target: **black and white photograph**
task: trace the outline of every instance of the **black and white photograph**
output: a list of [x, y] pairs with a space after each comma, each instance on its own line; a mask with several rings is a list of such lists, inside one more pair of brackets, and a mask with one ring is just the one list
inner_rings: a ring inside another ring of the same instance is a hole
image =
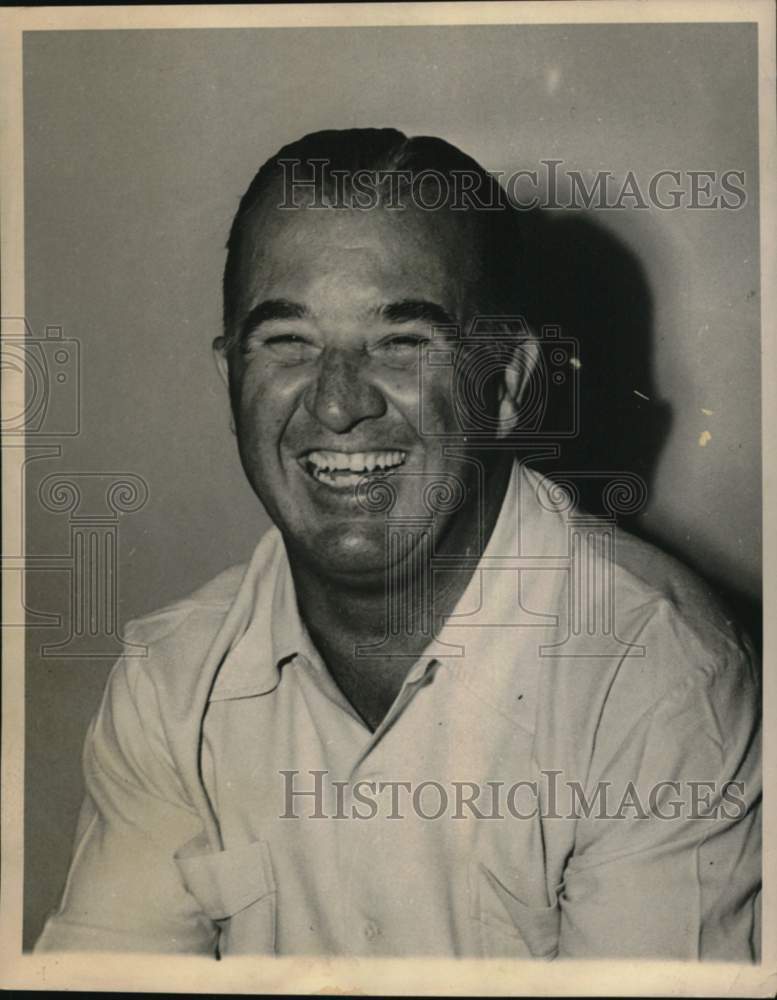
[[344, 4], [6, 9], [2, 14], [3, 823], [0, 931], [5, 987], [197, 992], [527, 995], [586, 993], [771, 996], [777, 983], [769, 834], [774, 832], [767, 717], [775, 697], [774, 571], [774, 461], [775, 7], [769, 3]]

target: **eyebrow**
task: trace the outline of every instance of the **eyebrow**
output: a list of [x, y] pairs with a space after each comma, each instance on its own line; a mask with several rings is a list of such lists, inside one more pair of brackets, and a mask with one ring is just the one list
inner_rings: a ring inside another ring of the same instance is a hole
[[389, 322], [398, 324], [416, 321], [423, 321], [436, 326], [449, 326], [456, 325], [455, 319], [441, 306], [431, 301], [415, 299], [406, 299], [383, 305], [377, 311], [382, 318]]
[[282, 298], [263, 300], [251, 309], [241, 324], [241, 336], [244, 337], [258, 328], [262, 323], [275, 320], [304, 318], [309, 315], [309, 311], [304, 305]]

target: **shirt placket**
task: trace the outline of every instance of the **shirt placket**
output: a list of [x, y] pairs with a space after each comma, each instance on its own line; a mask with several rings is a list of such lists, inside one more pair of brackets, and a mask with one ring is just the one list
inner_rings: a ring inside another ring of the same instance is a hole
[[[391, 954], [391, 925], [384, 915], [384, 901], [391, 892], [390, 875], [401, 859], [392, 859], [387, 853], [394, 838], [385, 837], [385, 823], [396, 822], [385, 817], [388, 799], [380, 793], [376, 797], [379, 804], [378, 816], [367, 820], [349, 819], [350, 833], [346, 839], [348, 852], [341, 861], [345, 878], [344, 907], [344, 935], [349, 952], [366, 955]], [[396, 775], [391, 772], [391, 755], [387, 735], [401, 725], [401, 717], [421, 687], [432, 680], [440, 662], [433, 659], [418, 662], [407, 676], [395, 700], [383, 720], [359, 752], [348, 776], [349, 789], [361, 781], [374, 782], [376, 789], [382, 781], [396, 781]], [[408, 807], [406, 803], [398, 807], [406, 813]]]

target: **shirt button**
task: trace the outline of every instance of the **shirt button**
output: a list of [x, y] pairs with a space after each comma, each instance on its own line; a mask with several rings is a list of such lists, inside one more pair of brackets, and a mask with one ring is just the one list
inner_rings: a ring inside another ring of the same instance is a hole
[[380, 929], [374, 921], [368, 921], [364, 924], [363, 931], [364, 935], [367, 940], [374, 940], [380, 933]]

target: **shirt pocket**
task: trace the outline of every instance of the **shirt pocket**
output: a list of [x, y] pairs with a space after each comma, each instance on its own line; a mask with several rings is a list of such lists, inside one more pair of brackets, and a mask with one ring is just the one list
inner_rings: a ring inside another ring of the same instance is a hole
[[491, 958], [499, 957], [553, 959], [558, 955], [560, 923], [560, 911], [558, 896], [550, 906], [529, 906], [517, 897], [492, 870], [480, 862], [472, 861], [469, 867], [470, 915], [476, 924], [482, 957]]
[[187, 889], [199, 902], [203, 910], [220, 928], [219, 954], [271, 954], [275, 953], [277, 894], [269, 847], [266, 841], [258, 840], [235, 846], [223, 851], [199, 853], [200, 842], [197, 838], [176, 853], [175, 860]]

